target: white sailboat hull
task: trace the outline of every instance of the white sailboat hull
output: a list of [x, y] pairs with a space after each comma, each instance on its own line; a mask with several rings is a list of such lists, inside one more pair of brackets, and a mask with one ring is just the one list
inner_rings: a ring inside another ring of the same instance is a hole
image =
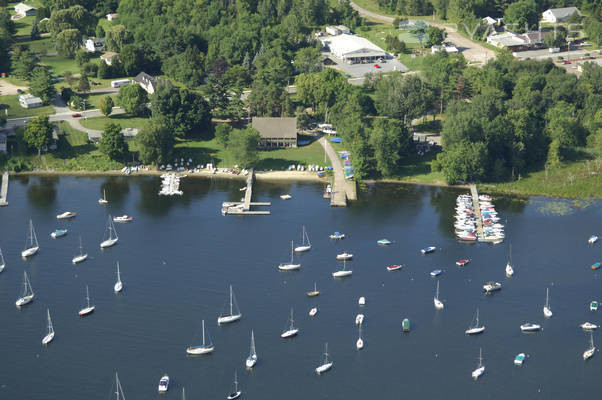
[[512, 276], [514, 273], [514, 271], [511, 265], [509, 264], [507, 264], [505, 269], [507, 277], [508, 276]]
[[311, 248], [311, 246], [309, 245], [305, 245], [303, 246], [299, 246], [294, 248], [294, 251], [297, 252], [305, 252], [310, 250]]
[[364, 343], [362, 339], [360, 338], [359, 338], [356, 343], [356, 347], [359, 351], [360, 350], [364, 347]]
[[482, 327], [477, 327], [471, 328], [466, 330], [465, 333], [469, 335], [473, 335], [483, 333], [485, 330], [485, 326], [480, 326]]
[[5, 268], [5, 264], [0, 264], [0, 272], [2, 272]]
[[255, 355], [251, 356], [249, 356], [246, 360], [245, 364], [247, 368], [253, 368], [254, 366], [257, 362], [257, 356]]
[[333, 273], [332, 274], [333, 277], [336, 278], [347, 277], [352, 275], [352, 271], [350, 270], [340, 270]]
[[313, 317], [318, 314], [318, 309], [316, 308], [312, 308], [309, 313], [310, 318], [311, 317]]
[[15, 304], [18, 307], [28, 304], [33, 301], [34, 295], [35, 294], [31, 294], [31, 295], [24, 296], [18, 299]]
[[523, 324], [525, 325], [521, 325], [520, 329], [524, 332], [532, 332], [539, 331], [541, 328], [541, 326], [537, 324]]
[[103, 204], [103, 205], [108, 203], [108, 201], [104, 199], [99, 199], [98, 202], [99, 204]]
[[102, 242], [101, 241], [100, 247], [102, 248], [106, 248], [110, 247], [114, 245], [118, 242], [118, 238], [113, 238], [115, 239], [109, 239]]
[[549, 318], [553, 316], [553, 313], [549, 307], [545, 306], [543, 308], [543, 313], [546, 318]]
[[357, 314], [356, 317], [355, 321], [356, 325], [361, 325], [363, 322], [364, 318], [364, 314]]
[[583, 355], [583, 359], [586, 360], [587, 360], [592, 357], [595, 353], [595, 347], [590, 349], [589, 349], [584, 352]]
[[90, 307], [86, 307], [80, 310], [78, 314], [81, 317], [86, 316], [94, 312], [95, 308], [95, 306], [88, 306]]
[[296, 336], [300, 330], [295, 328], [296, 329], [291, 329], [286, 331], [281, 334], [281, 338], [290, 338]]
[[242, 316], [242, 314], [238, 314], [234, 315], [231, 315], [220, 317], [217, 319], [218, 324], [225, 324], [234, 322], [240, 320]]
[[477, 379], [484, 374], [485, 368], [483, 365], [472, 372], [472, 378], [476, 380]]
[[343, 254], [339, 254], [336, 256], [336, 260], [344, 261], [345, 260], [350, 260], [353, 258], [353, 254], [345, 253], [341, 253]]
[[444, 309], [444, 305], [439, 299], [435, 298], [432, 300], [434, 301], [434, 305], [435, 309], [440, 310]]
[[333, 362], [331, 362], [321, 365], [315, 369], [316, 373], [319, 374], [323, 373], [331, 369], [333, 365]]
[[280, 264], [278, 267], [279, 270], [284, 271], [291, 271], [298, 270], [301, 268], [301, 264], [293, 264], [288, 263], [284, 264]]
[[186, 349], [186, 353], [188, 354], [195, 355], [199, 355], [212, 353], [214, 350], [214, 346], [204, 347], [206, 346], [191, 346]]
[[122, 291], [123, 287], [123, 285], [121, 281], [117, 282], [116, 282], [114, 286], [114, 292], [117, 293]]
[[231, 393], [231, 394], [227, 396], [227, 400], [232, 400], [240, 398], [240, 397], [242, 393], [241, 391], [236, 391], [238, 392]]
[[39, 248], [40, 247], [36, 246], [27, 249], [21, 252], [22, 257], [24, 257], [24, 258], [32, 256], [38, 252]]
[[54, 332], [51, 332], [45, 336], [42, 340], [42, 344], [45, 345], [46, 345], [52, 341], [54, 337]]
[[75, 264], [82, 262], [86, 260], [88, 256], [88, 254], [85, 254], [77, 256], [72, 259], [72, 263]]

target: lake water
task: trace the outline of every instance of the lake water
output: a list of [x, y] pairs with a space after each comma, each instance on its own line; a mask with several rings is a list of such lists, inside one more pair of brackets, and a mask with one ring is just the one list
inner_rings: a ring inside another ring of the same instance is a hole
[[[183, 197], [160, 197], [158, 177], [68, 177], [54, 178], [22, 177], [11, 179], [8, 207], [0, 208], [0, 244], [8, 266], [0, 275], [0, 399], [109, 399], [117, 370], [127, 399], [179, 399], [183, 386], [189, 399], [221, 399], [232, 391], [235, 368], [245, 399], [368, 399], [373, 398], [484, 399], [575, 399], [599, 397], [602, 354], [585, 363], [581, 358], [590, 338], [577, 326], [586, 321], [602, 323], [601, 314], [588, 311], [591, 299], [602, 300], [600, 272], [589, 270], [591, 264], [602, 259], [602, 244], [587, 246], [591, 233], [601, 233], [602, 205], [598, 201], [577, 209], [568, 201], [533, 199], [529, 202], [495, 197], [494, 201], [506, 225], [506, 242], [498, 245], [458, 243], [453, 236], [453, 211], [458, 191], [434, 187], [381, 184], [362, 187], [358, 201], [348, 208], [330, 209], [319, 185], [259, 183], [255, 186], [254, 201], [272, 201], [272, 216], [225, 217], [220, 214], [221, 202], [239, 200], [241, 181], [182, 179]], [[298, 257], [303, 269], [293, 273], [278, 272], [277, 264], [290, 259], [290, 241], [300, 242], [302, 225], [306, 225], [312, 245], [311, 251]], [[99, 250], [108, 215], [132, 214], [134, 223], [117, 225], [120, 241], [113, 249]], [[215, 321], [226, 304], [228, 284], [232, 284], [243, 316], [241, 322], [219, 327]], [[210, 356], [188, 357], [184, 348], [200, 341], [200, 319], [204, 319], [217, 350]], [[42, 250], [27, 261], [21, 259], [29, 217], [34, 223]], [[339, 267], [334, 255], [345, 250], [354, 253], [352, 278], [334, 280], [330, 274]], [[23, 270], [27, 271], [36, 294], [35, 302], [18, 311], [14, 303], [21, 291]], [[478, 306], [486, 332], [476, 338], [464, 334]], [[251, 372], [244, 369], [252, 328], [260, 361]], [[51, 312], [57, 337], [47, 348], [42, 347], [47, 306]], [[440, 267], [440, 298], [446, 303], [443, 311], [434, 311], [433, 298], [436, 282], [428, 272]], [[300, 335], [292, 340], [281, 339], [292, 306]], [[325, 341], [335, 367], [319, 377], [313, 371], [321, 362]], [[87, 284], [96, 312], [83, 320], [76, 315], [83, 305]], [[355, 349], [358, 330], [354, 322], [357, 312], [364, 312], [364, 350]], [[475, 383], [470, 376], [482, 347], [486, 374]], [[80, 234], [90, 259], [76, 266], [72, 265]], [[504, 289], [490, 297], [483, 294], [480, 287], [489, 279], [501, 282]], [[518, 326], [527, 321], [543, 324], [543, 332], [523, 335]], [[166, 372], [172, 380], [169, 392], [161, 397], [156, 392], [159, 378]], [[516, 275], [509, 280], [503, 273], [511, 242]], [[125, 291], [113, 294], [117, 260], [120, 264]], [[547, 321], [543, 315], [546, 287], [550, 287], [550, 303], [555, 315]], [[56, 215], [68, 209], [79, 213], [72, 221], [57, 221]], [[49, 234], [58, 227], [69, 228], [67, 236], [53, 241]], [[522, 351], [529, 355], [522, 368], [513, 365], [514, 356]], [[344, 232], [348, 238], [337, 242], [327, 239], [334, 230]], [[408, 316], [413, 331], [402, 335], [400, 322]], [[321, 296], [309, 299], [305, 294], [316, 282]], [[418, 250], [431, 244], [438, 247], [434, 254], [423, 256]], [[96, 202], [105, 189], [110, 205], [102, 206]], [[456, 259], [472, 258], [466, 268], [455, 267]], [[395, 242], [386, 248], [375, 244], [382, 237]], [[385, 271], [389, 264], [405, 264], [401, 271]], [[312, 319], [307, 312], [316, 305], [321, 312]], [[278, 196], [290, 192], [294, 198], [284, 202]], [[358, 307], [358, 297], [366, 296], [366, 306]], [[596, 344], [602, 346], [602, 339], [594, 332]], [[564, 208], [564, 216], [549, 212]]]

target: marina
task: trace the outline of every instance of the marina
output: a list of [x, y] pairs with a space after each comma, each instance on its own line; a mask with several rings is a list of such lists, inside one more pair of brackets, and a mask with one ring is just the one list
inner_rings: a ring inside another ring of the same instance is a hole
[[271, 206], [271, 202], [253, 202], [251, 201], [253, 190], [253, 186], [255, 179], [254, 169], [251, 168], [248, 173], [246, 181], [246, 188], [244, 192], [244, 198], [239, 202], [223, 202], [221, 210], [222, 215], [270, 215], [270, 210], [251, 210], [251, 207], [258, 207], [262, 206], [267, 207]]

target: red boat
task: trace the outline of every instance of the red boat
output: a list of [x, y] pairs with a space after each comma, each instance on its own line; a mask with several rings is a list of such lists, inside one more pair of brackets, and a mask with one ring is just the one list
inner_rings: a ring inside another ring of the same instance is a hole
[[463, 259], [456, 262], [457, 267], [458, 266], [464, 266], [470, 262], [470, 260], [468, 259]]
[[402, 268], [402, 265], [391, 265], [387, 267], [388, 272], [389, 271], [393, 271], [398, 270]]

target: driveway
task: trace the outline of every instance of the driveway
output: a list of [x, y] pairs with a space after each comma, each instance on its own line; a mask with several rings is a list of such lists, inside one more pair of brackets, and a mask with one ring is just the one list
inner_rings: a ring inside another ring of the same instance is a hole
[[30, 89], [26, 86], [18, 86], [11, 83], [8, 80], [0, 78], [0, 95], [14, 95], [18, 94], [17, 90], [20, 90], [24, 92]]

